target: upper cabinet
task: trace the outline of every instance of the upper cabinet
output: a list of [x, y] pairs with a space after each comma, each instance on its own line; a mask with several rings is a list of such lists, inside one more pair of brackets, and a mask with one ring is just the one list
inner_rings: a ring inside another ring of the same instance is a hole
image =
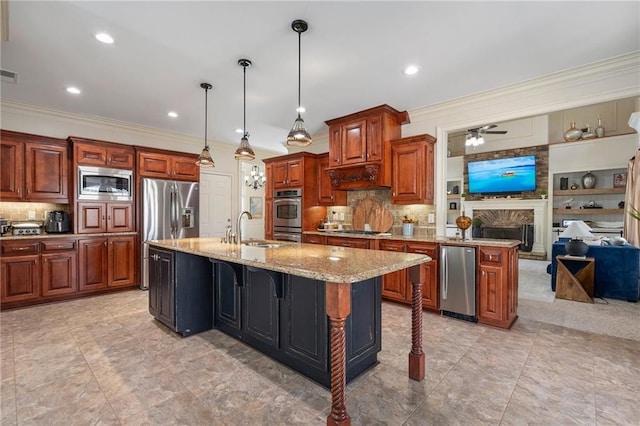
[[148, 177], [189, 181], [199, 181], [199, 168], [195, 163], [197, 155], [166, 151], [151, 151], [144, 148], [136, 147], [137, 152], [138, 172], [140, 177]]
[[133, 147], [120, 144], [114, 144], [75, 137], [69, 137], [69, 141], [73, 142], [74, 150], [74, 161], [76, 165], [119, 168], [133, 170], [134, 164], [134, 151]]
[[336, 205], [347, 205], [347, 196], [346, 191], [341, 190], [337, 190], [332, 187], [330, 178], [327, 170], [330, 164], [329, 154], [318, 155], [318, 204], [331, 206]]
[[400, 112], [386, 105], [376, 107], [342, 117], [326, 121], [329, 128], [329, 165], [327, 169], [333, 187], [343, 189], [353, 189], [375, 187], [391, 187], [391, 148], [390, 141], [401, 138], [401, 125], [409, 122], [408, 112]]
[[0, 187], [0, 200], [5, 201], [18, 201], [43, 202], [65, 204], [69, 203], [68, 194], [68, 178], [69, 162], [68, 143], [64, 140], [2, 130], [1, 134], [0, 162], [1, 172]]
[[292, 159], [275, 162], [272, 166], [273, 182], [273, 188], [280, 188], [301, 187], [303, 184], [303, 170], [304, 164], [302, 159]]
[[430, 135], [424, 134], [392, 141], [392, 171], [391, 202], [395, 204], [433, 204], [434, 200], [434, 146], [436, 139]]

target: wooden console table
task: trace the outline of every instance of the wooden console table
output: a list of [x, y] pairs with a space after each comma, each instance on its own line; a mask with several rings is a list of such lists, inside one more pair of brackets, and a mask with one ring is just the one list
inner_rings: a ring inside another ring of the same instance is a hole
[[582, 258], [578, 257], [560, 255], [556, 257], [557, 263], [557, 273], [556, 298], [583, 302], [588, 303], [593, 303], [595, 267], [595, 258], [591, 257]]

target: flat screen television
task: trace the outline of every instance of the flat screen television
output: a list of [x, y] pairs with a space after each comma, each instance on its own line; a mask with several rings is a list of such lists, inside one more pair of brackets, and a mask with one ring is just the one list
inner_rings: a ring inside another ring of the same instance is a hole
[[535, 156], [526, 156], [469, 162], [468, 165], [468, 192], [472, 194], [489, 194], [512, 193], [519, 193], [527, 191], [535, 191], [536, 187], [536, 175]]

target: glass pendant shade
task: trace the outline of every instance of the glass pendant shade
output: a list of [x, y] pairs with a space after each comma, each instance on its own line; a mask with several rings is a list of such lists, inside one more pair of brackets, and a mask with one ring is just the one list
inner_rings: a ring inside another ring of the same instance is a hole
[[244, 135], [239, 146], [236, 150], [234, 156], [236, 160], [251, 160], [255, 159], [255, 154], [252, 148], [249, 143], [248, 138], [248, 134]]
[[301, 107], [301, 46], [301, 34], [308, 29], [308, 24], [303, 20], [297, 20], [293, 21], [291, 27], [298, 35], [298, 109], [298, 114], [292, 128], [287, 137], [287, 146], [306, 147], [312, 143], [312, 139], [310, 135], [306, 130], [304, 121], [301, 117], [300, 113]]
[[312, 138], [306, 130], [304, 126], [304, 121], [299, 114], [295, 121], [292, 129], [289, 133], [287, 139], [287, 146], [293, 146], [304, 147], [310, 145], [312, 142]]
[[234, 157], [237, 160], [251, 160], [255, 159], [255, 154], [248, 140], [249, 134], [246, 129], [246, 68], [252, 66], [252, 62], [247, 59], [240, 59], [237, 64], [243, 68], [243, 136], [239, 145], [235, 152]]
[[212, 85], [208, 83], [201, 83], [199, 86], [205, 90], [205, 120], [204, 143], [204, 147], [202, 151], [196, 160], [195, 164], [200, 167], [215, 167], [215, 164], [211, 155], [208, 144], [207, 137], [207, 130], [208, 108], [208, 90], [212, 89]]

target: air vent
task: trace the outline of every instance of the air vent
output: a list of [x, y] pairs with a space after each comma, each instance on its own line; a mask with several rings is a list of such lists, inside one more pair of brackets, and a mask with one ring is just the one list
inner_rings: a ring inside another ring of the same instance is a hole
[[10, 71], [2, 69], [0, 69], [0, 73], [1, 81], [5, 81], [11, 83], [17, 83], [17, 73]]

